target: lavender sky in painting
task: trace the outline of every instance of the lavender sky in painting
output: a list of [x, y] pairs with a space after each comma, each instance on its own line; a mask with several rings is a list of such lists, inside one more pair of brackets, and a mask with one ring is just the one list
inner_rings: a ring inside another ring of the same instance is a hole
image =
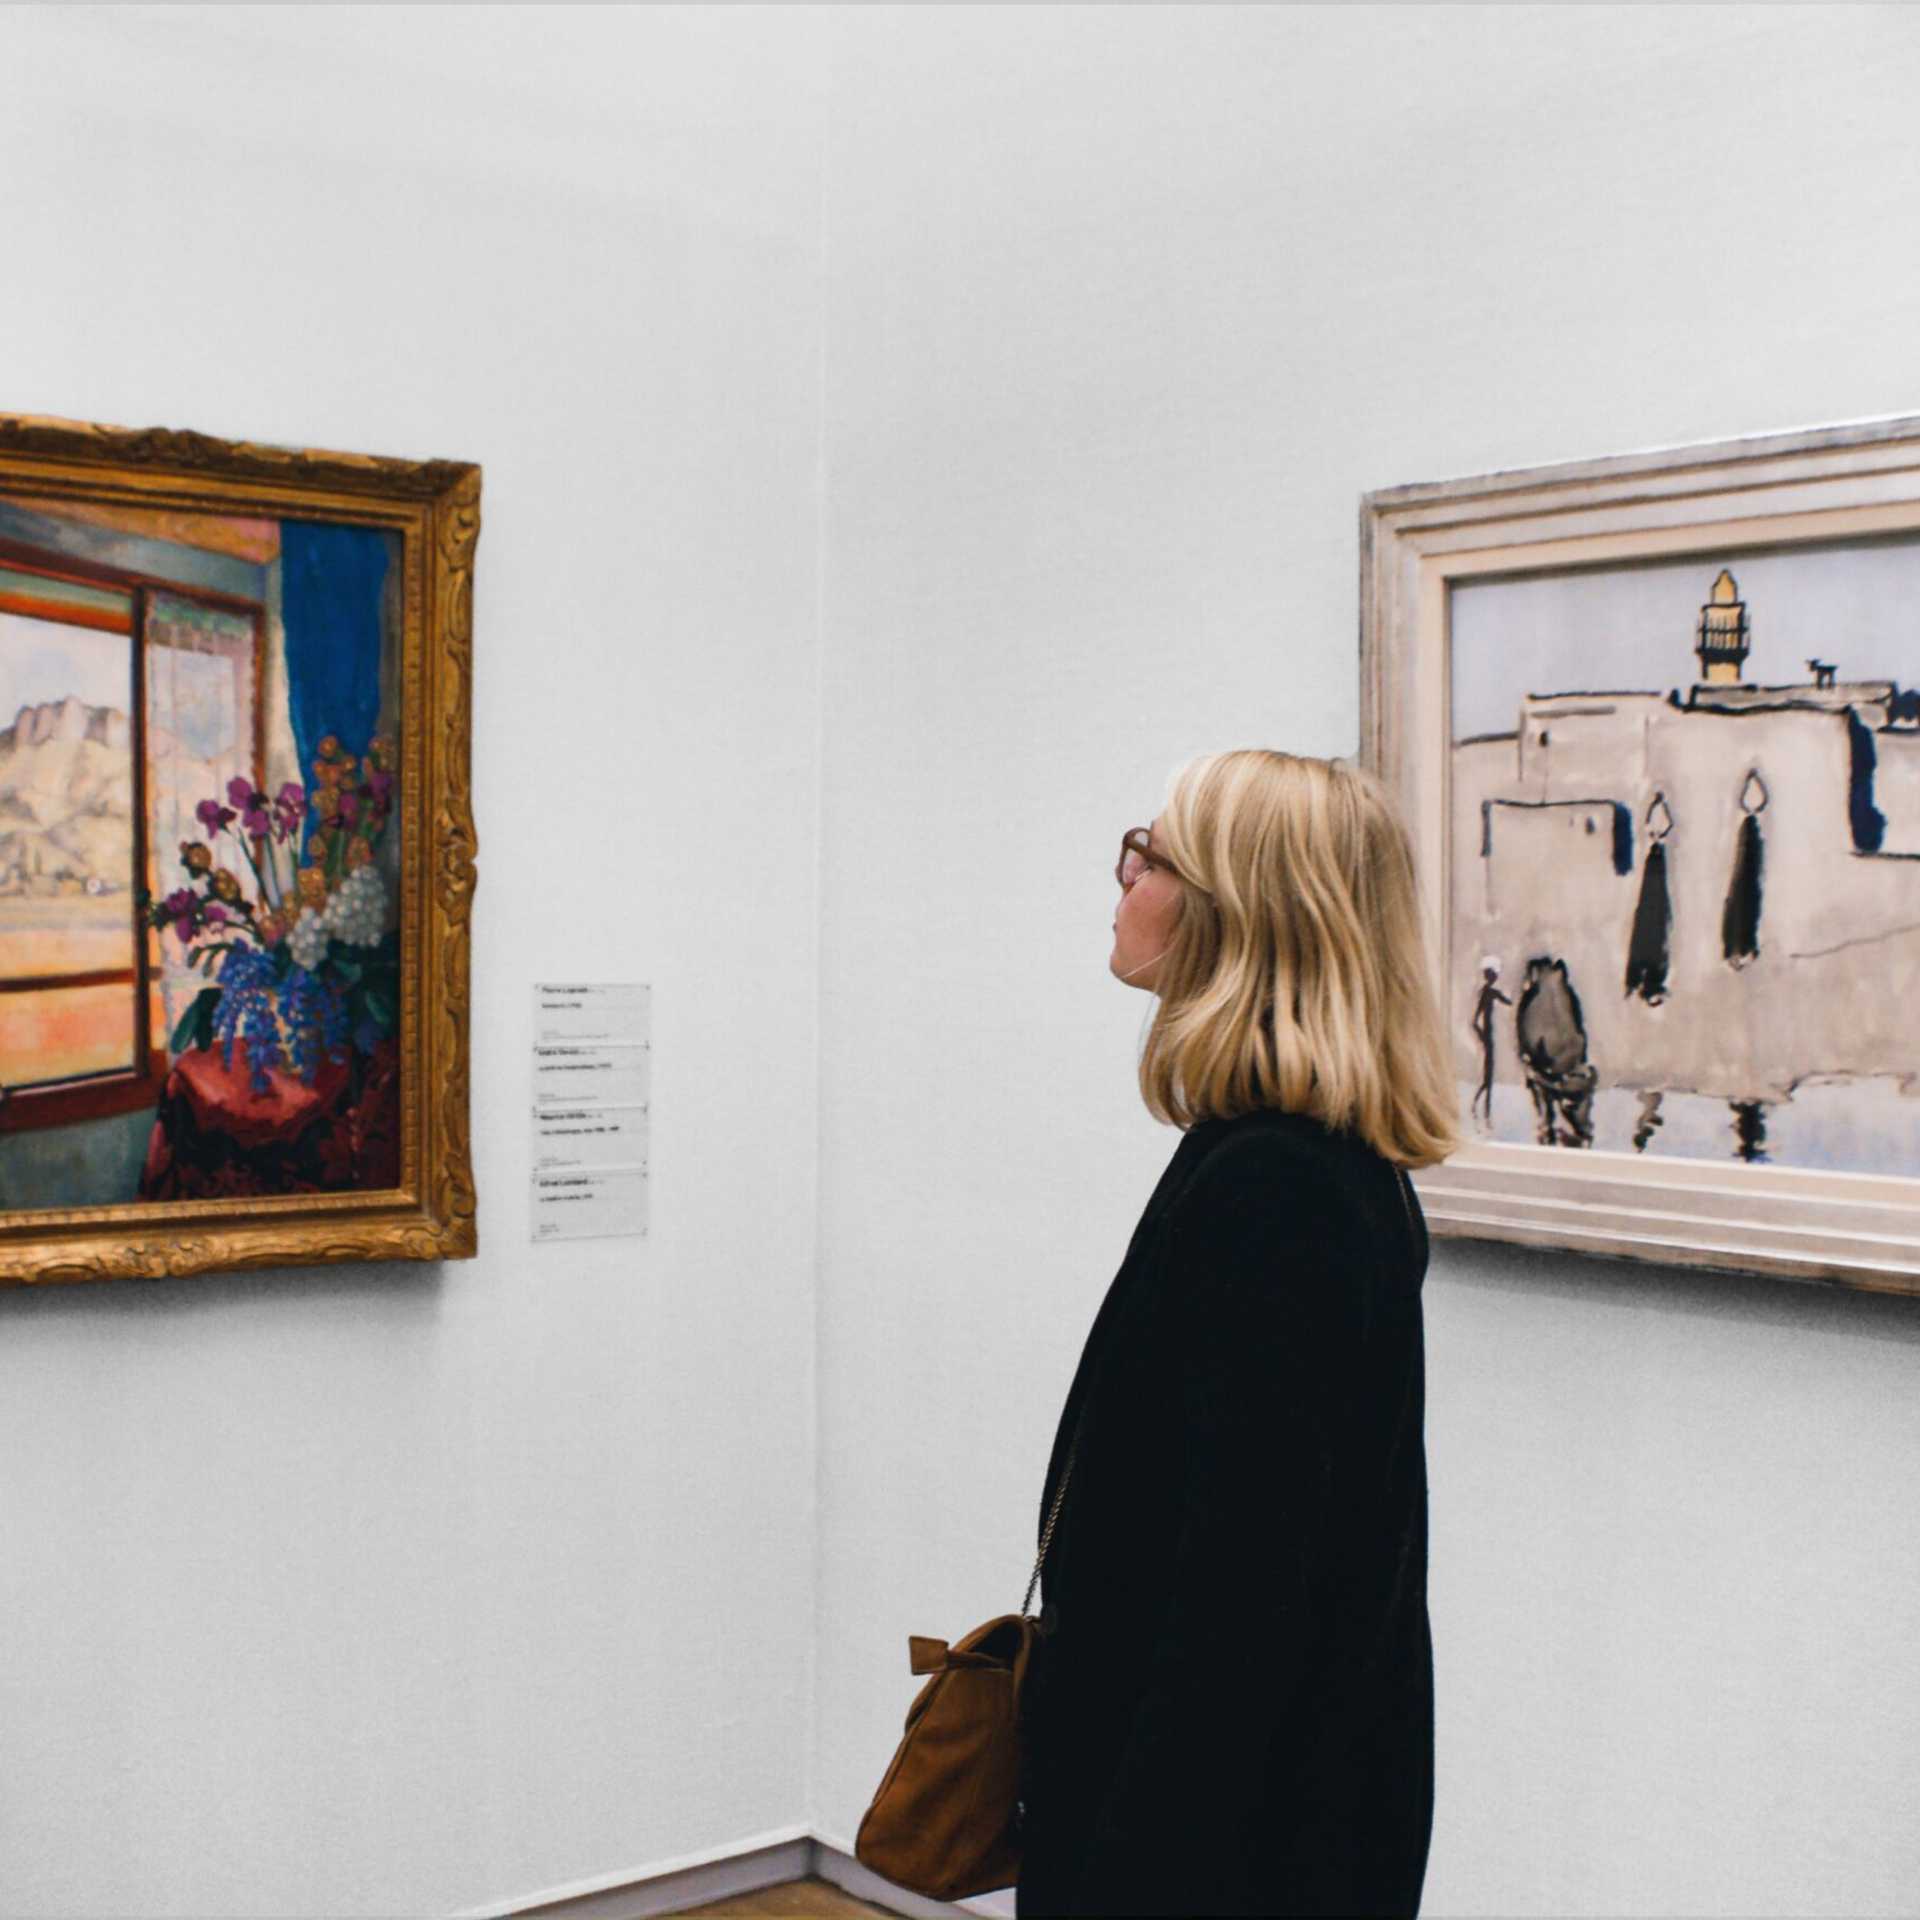
[[1840, 543], [1829, 547], [1729, 554], [1471, 583], [1452, 589], [1452, 740], [1514, 729], [1519, 696], [1574, 691], [1662, 691], [1691, 684], [1699, 675], [1693, 644], [1695, 621], [1722, 564], [1731, 567], [1751, 620], [1751, 650], [1743, 673], [1751, 683], [1784, 684], [1809, 681], [1808, 656], [1837, 664], [1839, 679], [1891, 679], [1909, 687], [1920, 684], [1920, 537], [1893, 541]]
[[130, 639], [122, 635], [0, 611], [0, 729], [11, 726], [22, 707], [54, 703], [75, 696], [90, 706], [109, 707], [126, 714], [130, 706]]

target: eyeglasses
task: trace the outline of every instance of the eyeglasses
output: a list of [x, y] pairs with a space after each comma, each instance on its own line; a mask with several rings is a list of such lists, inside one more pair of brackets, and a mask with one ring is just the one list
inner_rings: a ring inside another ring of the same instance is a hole
[[1127, 831], [1122, 838], [1120, 856], [1116, 864], [1116, 879], [1123, 891], [1129, 890], [1141, 875], [1150, 868], [1162, 864], [1153, 857], [1150, 842], [1150, 828], [1136, 827]]

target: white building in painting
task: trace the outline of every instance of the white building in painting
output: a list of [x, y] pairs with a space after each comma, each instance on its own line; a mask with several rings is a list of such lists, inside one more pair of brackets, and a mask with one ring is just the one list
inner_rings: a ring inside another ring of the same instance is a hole
[[1481, 1083], [1490, 1038], [1494, 1081], [1527, 1086], [1541, 1127], [1568, 1144], [1590, 1139], [1591, 1092], [1614, 1086], [1642, 1092], [1645, 1114], [1669, 1091], [1721, 1097], [1752, 1118], [1809, 1082], [1893, 1074], [1910, 1091], [1920, 1066], [1920, 697], [1887, 680], [1842, 680], [1839, 663], [1806, 658], [1803, 681], [1748, 683], [1751, 625], [1732, 573], [1720, 573], [1692, 636], [1699, 677], [1671, 692], [1582, 690], [1524, 696], [1514, 731], [1465, 739], [1452, 747], [1452, 952], [1458, 957], [1450, 1007], [1462, 1081]]

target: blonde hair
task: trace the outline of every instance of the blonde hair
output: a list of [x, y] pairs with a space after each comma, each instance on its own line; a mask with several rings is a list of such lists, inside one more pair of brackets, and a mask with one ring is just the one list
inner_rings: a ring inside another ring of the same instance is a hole
[[1460, 1146], [1458, 1098], [1427, 962], [1410, 841], [1389, 794], [1374, 775], [1344, 762], [1245, 748], [1201, 757], [1174, 772], [1154, 835], [1157, 858], [1183, 881], [1175, 923], [1157, 978], [1158, 1003], [1139, 1064], [1140, 1091], [1154, 1118], [1183, 1127], [1268, 1106], [1310, 1114], [1336, 1130], [1352, 1130], [1395, 1164], [1418, 1168], [1438, 1163]]

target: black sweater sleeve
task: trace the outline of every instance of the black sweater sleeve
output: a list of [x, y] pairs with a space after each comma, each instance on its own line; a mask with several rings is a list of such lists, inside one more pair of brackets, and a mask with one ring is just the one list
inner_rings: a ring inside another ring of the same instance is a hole
[[1164, 1275], [1175, 1293], [1185, 1448], [1178, 1541], [1139, 1541], [1140, 1554], [1172, 1553], [1170, 1598], [1156, 1642], [1139, 1650], [1145, 1669], [1135, 1711], [1082, 1858], [1071, 1912], [1076, 1915], [1239, 1914], [1261, 1911], [1249, 1890], [1258, 1804], [1273, 1747], [1313, 1653], [1313, 1590], [1327, 1550], [1332, 1462], [1329, 1411], [1348, 1357], [1351, 1291], [1342, 1292], [1341, 1227], [1327, 1189], [1301, 1160], [1255, 1138], [1222, 1148], [1169, 1219]]

